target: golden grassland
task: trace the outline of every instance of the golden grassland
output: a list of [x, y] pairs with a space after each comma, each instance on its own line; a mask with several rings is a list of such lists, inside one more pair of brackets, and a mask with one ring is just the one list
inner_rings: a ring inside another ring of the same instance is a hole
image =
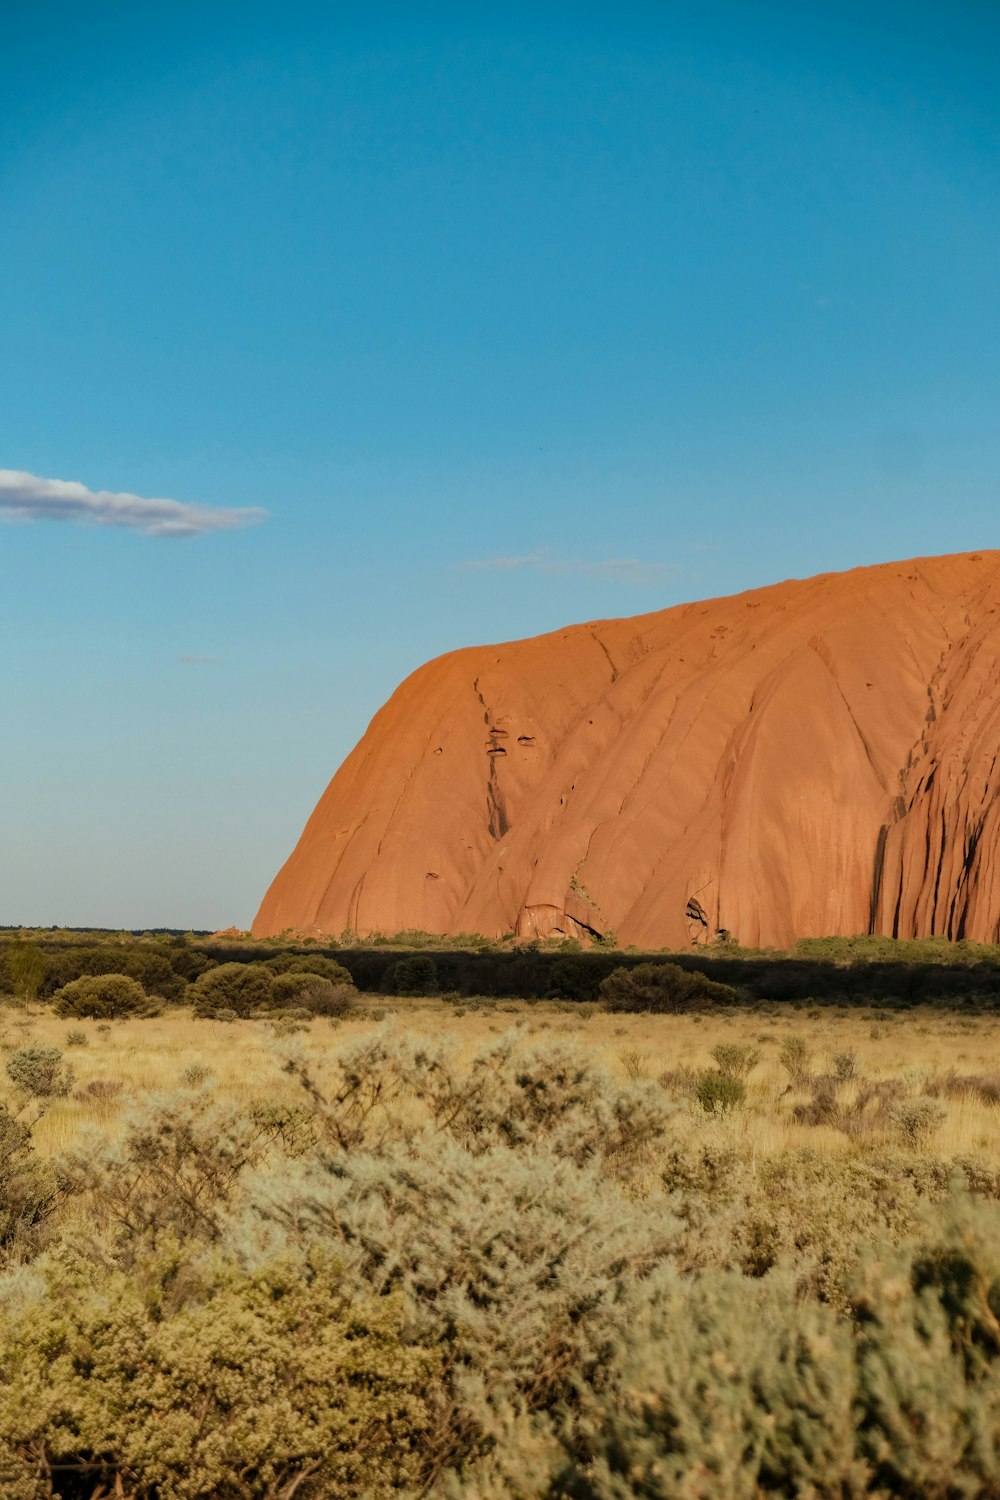
[[[685, 1129], [761, 1156], [809, 1148], [847, 1154], [865, 1149], [866, 1135], [796, 1120], [795, 1110], [811, 1097], [809, 1080], [792, 1081], [778, 1054], [787, 1038], [800, 1037], [810, 1051], [812, 1075], [832, 1072], [837, 1055], [855, 1053], [857, 1077], [841, 1086], [837, 1096], [846, 1106], [863, 1085], [898, 1079], [907, 1096], [919, 1097], [936, 1077], [1000, 1074], [1000, 1015], [967, 1016], [929, 1007], [897, 1012], [775, 1004], [762, 1009], [715, 1015], [609, 1015], [593, 1005], [567, 1002], [487, 1001], [456, 1006], [436, 999], [369, 998], [360, 1016], [337, 1024], [320, 1018], [293, 1035], [282, 1034], [268, 1021], [219, 1022], [195, 1018], [185, 1009], [167, 1009], [159, 1017], [104, 1023], [61, 1020], [45, 1007], [0, 1010], [0, 1046], [5, 1054], [29, 1043], [62, 1047], [77, 1076], [69, 1096], [48, 1101], [32, 1132], [36, 1150], [50, 1157], [71, 1148], [84, 1126], [115, 1136], [130, 1108], [151, 1094], [177, 1088], [191, 1067], [207, 1069], [218, 1095], [245, 1104], [298, 1098], [298, 1084], [281, 1070], [289, 1051], [304, 1051], [321, 1087], [340, 1048], [387, 1022], [433, 1041], [449, 1036], [464, 1061], [514, 1026], [527, 1036], [576, 1043], [621, 1078], [650, 1078], [713, 1067], [712, 1050], [718, 1043], [740, 1043], [757, 1049], [762, 1057], [749, 1076], [745, 1104], [725, 1115], [708, 1115], [690, 1098], [682, 1100]], [[939, 1098], [944, 1117], [925, 1150], [939, 1157], [1000, 1155], [1000, 1109], [971, 1089]], [[17, 1094], [0, 1068], [0, 1099], [16, 1107]], [[85, 1034], [86, 1045], [66, 1045], [72, 1032]], [[87, 1088], [98, 1079], [110, 1086], [97, 1091]]]

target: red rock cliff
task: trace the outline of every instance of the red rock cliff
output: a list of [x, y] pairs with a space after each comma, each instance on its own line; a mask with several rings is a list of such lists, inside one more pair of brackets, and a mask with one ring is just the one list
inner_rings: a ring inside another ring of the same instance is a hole
[[1000, 552], [918, 560], [822, 576], [625, 620], [601, 621], [510, 644], [459, 650], [421, 667], [395, 692], [332, 781], [263, 902], [252, 930], [262, 936], [293, 927], [330, 932], [417, 929], [531, 935], [615, 932], [624, 944], [681, 946], [728, 932], [743, 943], [784, 946], [801, 936], [862, 933], [1000, 940]]

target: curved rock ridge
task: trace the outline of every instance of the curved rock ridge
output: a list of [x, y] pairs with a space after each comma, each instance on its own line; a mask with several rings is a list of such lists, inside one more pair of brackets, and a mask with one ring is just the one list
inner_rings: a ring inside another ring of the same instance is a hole
[[263, 901], [252, 930], [260, 937], [294, 927], [321, 933], [423, 930], [531, 936], [615, 934], [625, 944], [678, 947], [729, 935], [746, 945], [787, 946], [799, 937], [864, 933], [1000, 941], [1000, 552], [990, 551], [876, 566], [779, 585], [629, 619], [593, 622], [510, 644], [457, 650], [420, 668], [396, 690], [333, 779]]

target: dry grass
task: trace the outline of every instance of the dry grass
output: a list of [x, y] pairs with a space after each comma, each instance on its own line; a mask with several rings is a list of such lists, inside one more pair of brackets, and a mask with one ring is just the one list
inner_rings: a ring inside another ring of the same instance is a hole
[[[579, 1042], [622, 1078], [657, 1078], [665, 1073], [712, 1068], [711, 1049], [720, 1042], [749, 1044], [761, 1052], [761, 1061], [749, 1076], [746, 1106], [722, 1118], [707, 1118], [689, 1101], [691, 1127], [727, 1138], [762, 1155], [808, 1147], [844, 1153], [862, 1149], [866, 1139], [829, 1126], [797, 1122], [794, 1110], [811, 1098], [808, 1082], [791, 1082], [779, 1059], [781, 1043], [800, 1036], [811, 1051], [812, 1073], [832, 1074], [837, 1054], [856, 1053], [858, 1078], [841, 1085], [837, 1098], [849, 1107], [864, 1083], [901, 1080], [906, 1097], [916, 1098], [946, 1076], [1000, 1075], [1000, 1019], [989, 1016], [971, 1018], [929, 1008], [878, 1016], [855, 1009], [809, 1011], [788, 1007], [716, 1017], [605, 1014], [592, 1006], [540, 1001], [448, 1005], [438, 1000], [375, 1001], [364, 1019], [335, 1024], [319, 1019], [290, 1043], [265, 1022], [222, 1023], [195, 1019], [186, 1011], [169, 1010], [156, 1019], [125, 1021], [102, 1027], [91, 1021], [68, 1023], [39, 1008], [32, 1016], [8, 1009], [0, 1012], [0, 1047], [7, 1051], [30, 1042], [62, 1046], [77, 1075], [72, 1095], [50, 1102], [34, 1130], [36, 1148], [48, 1155], [68, 1148], [83, 1125], [115, 1133], [130, 1103], [149, 1093], [176, 1088], [193, 1065], [208, 1069], [220, 1094], [246, 1102], [295, 1096], [297, 1086], [280, 1072], [281, 1057], [292, 1044], [307, 1049], [319, 1080], [342, 1044], [371, 1030], [385, 1016], [429, 1038], [451, 1033], [467, 1057], [514, 1025], [524, 1026], [531, 1035]], [[938, 1095], [945, 1118], [926, 1149], [941, 1156], [1000, 1154], [1000, 1109], [974, 1092], [951, 1088]], [[122, 1085], [118, 1097], [95, 1098], [86, 1086], [96, 1079]], [[0, 1098], [17, 1102], [5, 1073], [0, 1071]], [[88, 1045], [66, 1047], [70, 1030], [85, 1032]]]

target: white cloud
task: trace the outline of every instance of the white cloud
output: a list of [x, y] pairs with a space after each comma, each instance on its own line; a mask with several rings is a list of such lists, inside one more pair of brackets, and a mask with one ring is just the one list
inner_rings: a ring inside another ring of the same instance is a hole
[[197, 505], [166, 498], [147, 499], [128, 492], [92, 491], [79, 482], [44, 478], [21, 471], [0, 469], [0, 512], [18, 521], [50, 520], [129, 528], [150, 536], [188, 536], [238, 529], [263, 520], [268, 512], [258, 507], [228, 508]]
[[502, 556], [465, 562], [459, 565], [463, 570], [476, 570], [511, 571], [523, 569], [531, 569], [542, 573], [564, 575], [573, 574], [640, 587], [650, 587], [663, 584], [677, 574], [677, 569], [663, 564], [643, 562], [633, 558], [615, 558], [593, 561], [553, 557], [542, 551], [518, 556]]

